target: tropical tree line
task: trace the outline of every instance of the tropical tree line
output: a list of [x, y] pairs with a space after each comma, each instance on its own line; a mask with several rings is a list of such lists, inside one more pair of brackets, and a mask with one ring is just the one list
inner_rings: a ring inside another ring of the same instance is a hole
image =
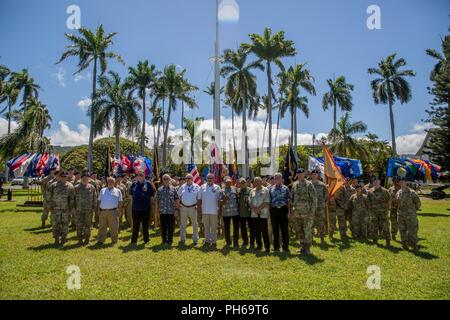
[[[68, 44], [57, 63], [61, 63], [72, 57], [78, 60], [75, 75], [91, 67], [93, 76], [92, 80], [91, 103], [87, 113], [90, 118], [90, 129], [87, 161], [89, 170], [93, 168], [93, 142], [96, 136], [109, 129], [115, 137], [115, 153], [118, 158], [121, 152], [120, 135], [126, 134], [139, 137], [140, 153], [144, 153], [146, 145], [154, 145], [153, 150], [162, 146], [162, 162], [164, 169], [169, 163], [167, 156], [170, 141], [169, 128], [174, 112], [181, 106], [181, 129], [193, 129], [197, 120], [185, 118], [185, 108], [198, 108], [194, 95], [199, 88], [189, 82], [184, 69], [172, 64], [159, 69], [147, 60], [139, 61], [137, 65], [129, 68], [125, 78], [107, 67], [111, 59], [124, 64], [123, 58], [111, 49], [117, 33], [106, 33], [102, 24], [96, 30], [81, 28], [74, 34], [65, 34]], [[283, 31], [274, 32], [267, 27], [262, 34], [250, 34], [248, 42], [240, 45], [234, 50], [228, 49], [223, 51], [221, 75], [225, 80], [224, 88], [219, 88], [224, 94], [223, 104], [230, 108], [232, 113], [232, 127], [235, 128], [235, 116], [240, 116], [242, 130], [247, 133], [247, 119], [256, 117], [259, 112], [265, 111], [270, 155], [274, 146], [272, 141], [277, 141], [280, 121], [289, 115], [291, 136], [289, 144], [298, 149], [297, 139], [299, 116], [310, 117], [309, 97], [317, 95], [313, 73], [306, 62], [288, 66], [285, 62], [286, 58], [298, 56], [293, 40], [286, 39]], [[5, 104], [3, 112], [10, 123], [11, 119], [18, 120], [19, 126], [13, 133], [8, 124], [8, 134], [2, 138], [0, 150], [4, 159], [19, 149], [45, 148], [50, 145], [43, 135], [44, 130], [49, 127], [51, 119], [45, 105], [38, 100], [39, 87], [25, 70], [13, 74], [3, 65], [0, 70], [1, 88], [0, 102]], [[326, 139], [333, 151], [341, 155], [368, 159], [372, 154], [363, 143], [371, 138], [359, 139], [353, 136], [367, 133], [367, 126], [359, 121], [351, 122], [351, 113], [354, 107], [352, 95], [355, 87], [349, 83], [343, 74], [326, 80], [329, 90], [323, 94], [322, 103], [323, 110], [333, 109], [332, 128]], [[408, 78], [415, 76], [414, 71], [406, 69], [406, 60], [394, 53], [379, 62], [377, 67], [368, 69], [368, 74], [372, 76], [371, 85], [374, 103], [388, 105], [391, 140], [391, 154], [396, 155], [394, 107], [396, 102], [407, 103], [412, 97]], [[153, 132], [153, 141], [148, 141], [146, 130], [148, 112]], [[260, 74], [265, 78], [268, 87], [259, 91], [257, 84]], [[248, 175], [248, 152], [241, 174]], [[214, 83], [204, 91], [213, 97]], [[277, 112], [276, 118], [277, 130], [273, 131], [273, 112]], [[248, 139], [244, 138], [241, 148], [248, 151]], [[40, 117], [24, 115], [31, 110]], [[13, 141], [15, 135], [16, 143], [6, 145], [6, 141]], [[344, 113], [338, 118], [338, 109]], [[17, 142], [20, 136], [28, 138]], [[14, 108], [18, 103], [21, 108]]]

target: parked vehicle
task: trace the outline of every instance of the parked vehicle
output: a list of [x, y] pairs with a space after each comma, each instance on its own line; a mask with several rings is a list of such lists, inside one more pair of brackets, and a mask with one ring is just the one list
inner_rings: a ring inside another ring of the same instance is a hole
[[18, 177], [14, 178], [11, 182], [11, 185], [23, 185], [24, 181], [24, 178], [22, 177]]

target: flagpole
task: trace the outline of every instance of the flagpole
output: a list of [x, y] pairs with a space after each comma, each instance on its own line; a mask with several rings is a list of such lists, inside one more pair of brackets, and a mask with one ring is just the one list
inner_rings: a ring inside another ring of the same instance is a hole
[[219, 4], [220, 0], [216, 0], [216, 29], [215, 52], [214, 60], [215, 64], [215, 75], [214, 108], [214, 126], [215, 142], [218, 146], [220, 151], [220, 142], [221, 138], [219, 133], [221, 128], [220, 96], [220, 59], [219, 54], [220, 56], [219, 31]]

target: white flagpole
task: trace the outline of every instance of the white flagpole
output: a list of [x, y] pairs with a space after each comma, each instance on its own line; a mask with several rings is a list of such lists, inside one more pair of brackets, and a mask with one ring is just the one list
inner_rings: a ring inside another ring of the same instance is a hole
[[[215, 65], [215, 81], [214, 104], [214, 134], [220, 132], [221, 126], [220, 93], [220, 70], [221, 66], [220, 61], [220, 54], [219, 31], [219, 4], [220, 0], [216, 0], [216, 30], [215, 53], [214, 59]], [[220, 151], [220, 135], [215, 136], [215, 141]]]

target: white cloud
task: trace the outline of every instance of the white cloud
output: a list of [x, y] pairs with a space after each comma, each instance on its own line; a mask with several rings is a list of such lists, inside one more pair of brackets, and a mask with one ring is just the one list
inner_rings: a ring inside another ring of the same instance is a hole
[[89, 128], [83, 124], [79, 124], [77, 130], [73, 130], [69, 128], [67, 122], [63, 121], [58, 121], [58, 130], [51, 132], [50, 137], [52, 145], [61, 146], [76, 146], [86, 144], [88, 143], [89, 135]]
[[399, 136], [396, 137], [397, 151], [398, 154], [416, 154], [423, 143], [427, 133], [425, 131], [434, 127], [431, 123], [412, 123], [410, 131], [412, 133]]
[[[8, 122], [6, 119], [2, 118], [0, 118], [0, 137], [7, 134], [8, 128]], [[11, 131], [12, 131], [18, 127], [18, 126], [17, 122], [13, 121], [11, 121]]]
[[55, 77], [58, 83], [58, 85], [64, 88], [66, 87], [65, 81], [65, 77], [66, 71], [63, 67], [62, 65], [61, 65], [58, 70], [57, 73], [53, 73], [52, 76]]
[[77, 106], [81, 108], [82, 111], [86, 112], [91, 104], [91, 99], [87, 97], [83, 97], [77, 104]]
[[91, 80], [91, 76], [89, 72], [88, 71], [85, 75], [79, 74], [74, 75], [74, 82], [77, 82], [81, 80], [89, 80], [89, 81]]

